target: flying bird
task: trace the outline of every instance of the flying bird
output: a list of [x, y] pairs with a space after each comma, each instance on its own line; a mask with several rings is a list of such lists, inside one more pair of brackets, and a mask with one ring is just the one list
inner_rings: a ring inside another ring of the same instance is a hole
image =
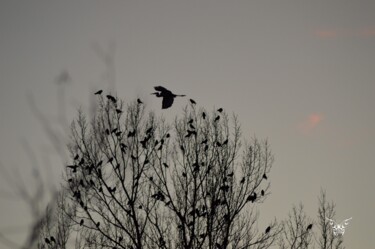
[[96, 95], [100, 95], [103, 91], [104, 90], [100, 90], [94, 93]]
[[156, 95], [157, 97], [161, 97], [163, 98], [162, 105], [162, 109], [166, 109], [172, 106], [175, 97], [183, 97], [187, 95], [177, 95], [173, 93], [169, 90], [161, 86], [155, 86], [154, 89], [158, 92], [152, 93], [150, 93]]

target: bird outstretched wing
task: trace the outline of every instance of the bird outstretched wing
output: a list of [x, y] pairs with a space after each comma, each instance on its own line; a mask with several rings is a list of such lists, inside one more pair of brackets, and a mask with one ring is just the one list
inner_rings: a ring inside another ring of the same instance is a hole
[[350, 223], [349, 222], [352, 218], [353, 217], [350, 218], [345, 220], [340, 223], [342, 225], [346, 226]]
[[172, 94], [170, 93], [172, 92], [167, 89], [161, 86], [156, 86], [153, 88], [157, 91], [160, 91], [168, 94]]
[[164, 97], [162, 103], [162, 109], [166, 109], [170, 107], [173, 103], [174, 102], [174, 98], [172, 97]]

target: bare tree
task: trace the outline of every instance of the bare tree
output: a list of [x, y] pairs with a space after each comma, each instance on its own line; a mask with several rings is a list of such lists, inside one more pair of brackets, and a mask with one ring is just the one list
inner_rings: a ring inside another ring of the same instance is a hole
[[332, 228], [329, 223], [329, 221], [325, 218], [330, 218], [330, 219], [335, 217], [335, 206], [333, 202], [328, 202], [325, 191], [321, 190], [319, 199], [318, 220], [318, 224], [320, 232], [317, 243], [318, 243], [320, 249], [344, 249], [343, 242], [343, 236], [334, 236]]
[[[315, 243], [319, 249], [344, 249], [342, 236], [334, 236], [332, 228], [326, 218], [333, 218], [335, 215], [335, 206], [333, 202], [328, 202], [325, 191], [322, 190], [318, 199], [319, 203], [317, 221], [315, 222], [305, 214], [303, 205], [301, 203], [298, 207], [294, 206], [288, 217], [283, 223], [283, 229], [279, 239], [279, 247], [282, 249], [300, 249], [315, 248]], [[316, 228], [312, 229], [314, 224], [316, 224]]]
[[289, 213], [287, 220], [283, 222], [283, 230], [281, 234], [281, 239], [279, 242], [279, 247], [282, 249], [306, 249], [312, 246], [312, 235], [311, 231], [313, 226], [312, 219], [308, 218], [304, 210], [302, 203], [300, 203], [299, 206], [293, 206], [291, 213]]
[[146, 114], [144, 105], [139, 101], [126, 106], [118, 99], [110, 95], [105, 96], [98, 94], [98, 111], [90, 122], [80, 110], [77, 119], [73, 121], [71, 128], [71, 142], [69, 146], [71, 157], [66, 169], [68, 205], [76, 205], [76, 212], [65, 212], [75, 226], [82, 241], [78, 244], [80, 248], [257, 248], [269, 248], [274, 242], [281, 228], [273, 219], [268, 227], [259, 230], [256, 226], [259, 215], [257, 207], [264, 201], [269, 193], [268, 175], [272, 167], [273, 159], [268, 143], [253, 139], [242, 147], [240, 126], [235, 116], [230, 120], [225, 112], [221, 109], [208, 114], [202, 109], [197, 110], [194, 103], [184, 109], [182, 116], [176, 118], [174, 124], [169, 124], [162, 118], [158, 118], [152, 113]]

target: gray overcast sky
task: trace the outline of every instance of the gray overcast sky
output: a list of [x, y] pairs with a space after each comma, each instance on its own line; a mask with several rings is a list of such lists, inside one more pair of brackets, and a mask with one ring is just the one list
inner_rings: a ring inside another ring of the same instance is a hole
[[[1, 168], [17, 168], [27, 176], [29, 160], [21, 145], [26, 139], [40, 158], [49, 141], [31, 111], [26, 95], [32, 94], [41, 111], [51, 118], [55, 118], [58, 105], [56, 77], [65, 69], [73, 79], [65, 88], [68, 103], [68, 118], [73, 118], [78, 105], [89, 106], [89, 98], [96, 89], [108, 89], [108, 80], [105, 76], [105, 65], [98, 55], [98, 47], [114, 54], [116, 88], [119, 97], [131, 100], [140, 96], [153, 111], [168, 116], [177, 115], [188, 99], [178, 99], [173, 107], [167, 111], [160, 111], [160, 100], [149, 95], [154, 85], [163, 85], [177, 93], [186, 94], [208, 109], [219, 106], [239, 115], [245, 137], [268, 138], [275, 156], [274, 167], [270, 176], [272, 193], [261, 209], [261, 222], [265, 224], [274, 217], [285, 219], [293, 204], [302, 201], [310, 217], [317, 218], [317, 198], [321, 188], [326, 189], [328, 197], [336, 203], [337, 220], [353, 217], [343, 239], [347, 248], [373, 248], [373, 224], [375, 220], [374, 170], [375, 134], [375, 81], [375, 0], [253, 1], [196, 0], [104, 1], [87, 0], [83, 1], [24, 1], [2, 0], [0, 6], [0, 151]], [[9, 227], [27, 227], [29, 218], [22, 202], [9, 199], [5, 193], [9, 190], [2, 178], [0, 185], [0, 232], [15, 238], [24, 238], [26, 230], [6, 233]], [[60, 168], [53, 166], [58, 177]]]

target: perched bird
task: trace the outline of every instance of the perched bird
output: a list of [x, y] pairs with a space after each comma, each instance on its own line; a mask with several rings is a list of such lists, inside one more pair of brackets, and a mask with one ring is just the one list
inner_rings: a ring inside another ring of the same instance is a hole
[[314, 224], [310, 224], [307, 226], [307, 230], [311, 230], [313, 225]]
[[77, 155], [79, 154], [75, 155], [74, 160], [78, 160], [79, 159], [79, 155]]
[[115, 105], [117, 101], [116, 98], [110, 95], [106, 95], [107, 99], [110, 100], [111, 100]]
[[257, 195], [258, 194], [254, 193], [252, 194], [247, 197], [247, 201], [252, 201], [250, 202], [254, 203], [255, 199], [256, 201]]
[[51, 242], [57, 243], [56, 242], [56, 241], [54, 237], [52, 235], [50, 238]]
[[67, 167], [72, 169], [73, 171], [71, 172], [76, 173], [77, 171], [78, 166], [76, 165], [68, 165]]
[[240, 182], [242, 185], [245, 181], [245, 177], [243, 177]]
[[271, 228], [272, 227], [268, 226], [265, 231], [266, 234], [270, 232]]
[[263, 197], [265, 193], [264, 190], [261, 190], [261, 194]]
[[268, 178], [266, 174], [264, 172], [263, 177], [263, 179], [267, 180]]
[[215, 122], [219, 121], [220, 117], [221, 116], [217, 116], [214, 121]]
[[172, 106], [175, 97], [183, 97], [187, 95], [177, 95], [173, 93], [167, 89], [161, 86], [155, 86], [154, 89], [158, 92], [152, 93], [150, 93], [156, 95], [157, 97], [161, 97], [163, 98], [162, 105], [162, 109], [166, 109]]
[[192, 99], [190, 99], [191, 104], [195, 105], [197, 103]]
[[202, 118], [205, 119], [206, 117], [206, 113], [204, 112], [202, 112]]
[[119, 114], [121, 114], [123, 111], [119, 109], [116, 109], [116, 113]]
[[134, 131], [130, 132], [132, 131], [129, 131], [127, 137], [134, 137], [136, 132], [135, 129]]
[[224, 108], [219, 108], [217, 111], [221, 113], [222, 113], [223, 109]]
[[104, 90], [100, 90], [94, 93], [96, 95], [100, 95], [103, 91]]
[[143, 104], [143, 103], [140, 99], [139, 97], [137, 100], [138, 105], [139, 104]]
[[45, 238], [45, 242], [48, 244], [50, 244], [50, 240], [47, 238]]

